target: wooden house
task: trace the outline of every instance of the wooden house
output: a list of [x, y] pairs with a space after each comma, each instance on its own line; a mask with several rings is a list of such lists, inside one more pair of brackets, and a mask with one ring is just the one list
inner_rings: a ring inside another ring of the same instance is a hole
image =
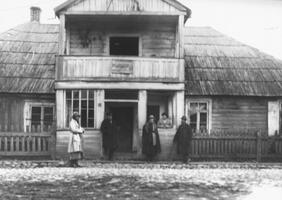
[[[0, 108], [2, 114], [0, 118], [0, 156], [19, 155], [44, 155], [59, 159], [67, 157], [67, 146], [70, 134], [68, 127], [72, 112], [77, 111], [81, 114], [81, 125], [85, 127], [84, 142], [85, 158], [90, 159], [100, 159], [103, 155], [101, 140], [100, 126], [106, 112], [112, 112], [114, 121], [119, 125], [117, 159], [141, 159], [141, 140], [142, 128], [149, 114], [154, 114], [158, 120], [163, 112], [167, 112], [172, 121], [172, 128], [159, 130], [162, 152], [158, 159], [167, 159], [172, 145], [172, 140], [182, 115], [187, 115], [195, 134], [192, 154], [199, 157], [201, 153], [206, 155], [210, 153], [210, 149], [220, 155], [224, 150], [221, 145], [208, 137], [219, 132], [237, 131], [242, 133], [259, 131], [267, 135], [273, 135], [281, 131], [282, 62], [222, 34], [209, 27], [184, 27], [191, 13], [189, 8], [174, 0], [70, 0], [55, 8], [55, 12], [60, 21], [59, 25], [40, 24], [40, 8], [31, 8], [31, 22], [16, 27], [0, 35]], [[237, 141], [235, 146], [223, 143], [224, 147], [236, 148], [242, 144]], [[276, 146], [282, 154], [282, 139]], [[252, 138], [255, 142], [258, 138]]]
[[54, 129], [55, 113], [55, 95], [54, 88], [55, 56], [58, 50], [58, 26], [54, 25], [40, 24], [40, 8], [31, 7], [31, 21], [13, 28], [6, 32], [0, 35], [0, 109], [2, 114], [0, 116], [0, 131], [1, 135], [0, 142], [0, 156], [19, 155], [35, 155], [50, 156], [51, 146], [49, 140]]

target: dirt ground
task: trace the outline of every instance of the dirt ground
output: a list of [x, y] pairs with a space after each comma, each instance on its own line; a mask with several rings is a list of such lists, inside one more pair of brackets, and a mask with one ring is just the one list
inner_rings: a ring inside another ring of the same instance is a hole
[[151, 165], [111, 164], [97, 164], [90, 167], [74, 168], [49, 168], [51, 167], [28, 169], [0, 169], [0, 199], [51, 199], [112, 199], [116, 200], [121, 199], [146, 199], [179, 200], [194, 199], [199, 200], [212, 199], [265, 199], [271, 197], [271, 199], [281, 199], [282, 193], [282, 169], [191, 169], [178, 165], [170, 165], [162, 166], [158, 164]]

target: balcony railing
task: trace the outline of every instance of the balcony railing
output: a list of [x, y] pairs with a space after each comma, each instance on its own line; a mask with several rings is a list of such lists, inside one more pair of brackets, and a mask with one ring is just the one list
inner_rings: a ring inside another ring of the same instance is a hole
[[114, 80], [123, 81], [134, 81], [163, 82], [184, 82], [184, 61], [177, 59], [156, 58], [126, 57], [96, 57], [90, 56], [86, 57], [82, 56], [58, 56], [56, 64], [56, 80], [62, 81], [69, 80], [77, 80], [110, 81]]

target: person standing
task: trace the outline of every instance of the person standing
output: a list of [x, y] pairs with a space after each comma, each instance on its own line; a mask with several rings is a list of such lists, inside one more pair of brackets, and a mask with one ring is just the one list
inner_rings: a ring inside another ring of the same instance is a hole
[[78, 160], [81, 160], [83, 157], [83, 153], [82, 134], [83, 134], [85, 130], [79, 125], [79, 120], [80, 116], [78, 112], [74, 112], [71, 120], [69, 124], [69, 127], [72, 134], [71, 135], [70, 140], [69, 138], [68, 152], [70, 156], [70, 166], [73, 167], [80, 167], [78, 164]]
[[186, 163], [191, 160], [189, 157], [191, 145], [192, 137], [192, 130], [190, 126], [186, 123], [187, 119], [184, 115], [181, 119], [181, 124], [178, 128], [173, 140], [173, 143], [176, 143], [177, 149], [177, 154], [181, 155], [182, 156], [182, 160], [185, 164]]
[[157, 125], [156, 125], [154, 116], [150, 114], [148, 122], [143, 126], [142, 137], [142, 152], [146, 157], [148, 161], [152, 161], [155, 157], [157, 154], [161, 152], [161, 147], [160, 142]]
[[109, 160], [112, 160], [113, 158], [114, 152], [117, 148], [118, 147], [117, 140], [117, 129], [115, 125], [113, 124], [112, 115], [111, 113], [107, 113], [106, 115], [106, 119], [104, 119], [101, 125], [100, 130], [102, 134], [102, 141], [103, 149]]

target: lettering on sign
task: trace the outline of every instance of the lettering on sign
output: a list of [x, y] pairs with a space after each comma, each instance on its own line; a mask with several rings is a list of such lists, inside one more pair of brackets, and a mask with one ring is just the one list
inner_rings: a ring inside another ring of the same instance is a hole
[[112, 68], [111, 73], [114, 74], [132, 74], [133, 72], [133, 61], [131, 60], [114, 60], [112, 63]]

